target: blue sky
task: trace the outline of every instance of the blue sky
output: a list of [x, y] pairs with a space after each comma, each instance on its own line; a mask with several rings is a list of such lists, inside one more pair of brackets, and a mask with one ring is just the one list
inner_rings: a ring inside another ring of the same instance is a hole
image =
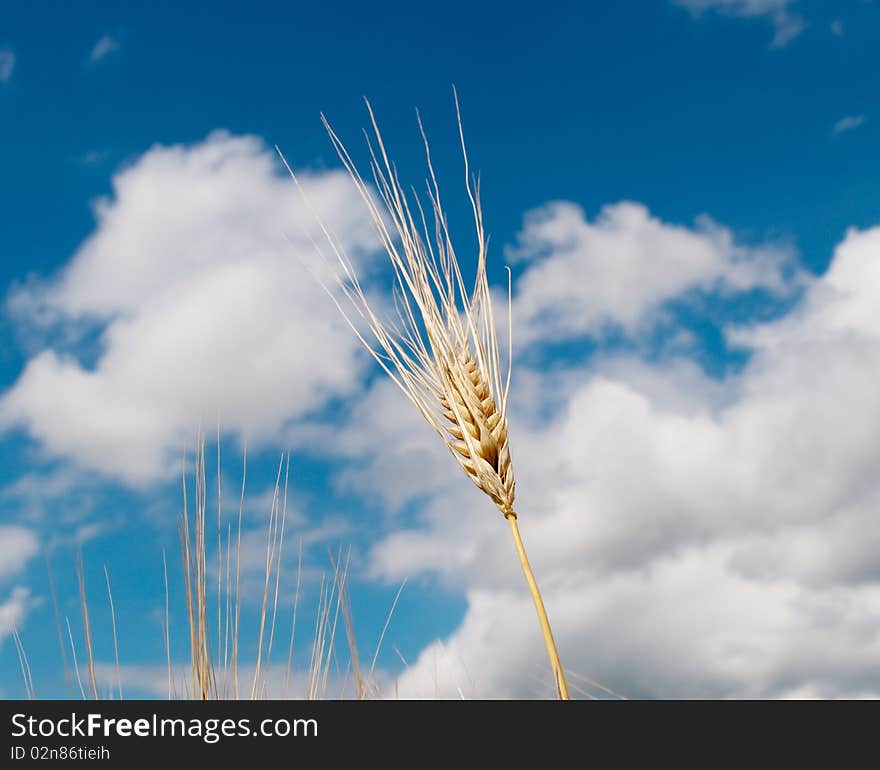
[[[261, 536], [279, 454], [291, 450], [291, 544], [304, 537], [310, 609], [330, 550], [353, 546], [353, 604], [358, 638], [370, 654], [401, 580], [408, 579], [378, 664], [410, 694], [543, 695], [541, 649], [501, 521], [368, 363], [302, 265], [313, 256], [300, 231], [311, 221], [270, 149], [278, 144], [327, 218], [381, 289], [383, 275], [364, 214], [342, 174], [319, 118], [322, 111], [363, 162], [364, 95], [372, 100], [390, 150], [407, 181], [420, 185], [425, 170], [414, 108], [423, 115], [465, 265], [471, 252], [451, 85], [458, 88], [472, 164], [480, 170], [494, 281], [512, 265], [517, 360], [513, 452], [522, 458], [521, 493], [535, 514], [521, 523], [547, 591], [563, 655], [574, 670], [633, 696], [880, 694], [880, 582], [867, 547], [880, 538], [869, 514], [880, 495], [869, 470], [880, 461], [880, 445], [860, 428], [880, 412], [875, 386], [880, 345], [872, 308], [880, 298], [878, 95], [880, 8], [873, 0], [631, 0], [516, 7], [452, 2], [430, 14], [409, 4], [155, 3], [134, 8], [99, 2], [7, 4], [0, 16], [0, 289], [0, 459], [0, 694], [23, 694], [11, 631], [20, 628], [40, 696], [65, 695], [44, 552], [53, 564], [63, 614], [79, 625], [73, 562], [82, 548], [102, 663], [110, 662], [103, 567], [111, 574], [129, 693], [148, 694], [162, 688], [162, 550], [177, 571], [180, 457], [200, 428], [223, 428], [222, 477], [227, 516], [236, 513], [244, 442], [248, 448], [248, 532]], [[822, 617], [835, 618], [834, 657], [819, 654], [830, 633]], [[183, 641], [185, 617], [177, 611], [171, 629]], [[296, 564], [295, 544], [284, 561], [286, 582]], [[723, 613], [694, 584], [724, 599]], [[517, 642], [496, 655], [502, 631]]]

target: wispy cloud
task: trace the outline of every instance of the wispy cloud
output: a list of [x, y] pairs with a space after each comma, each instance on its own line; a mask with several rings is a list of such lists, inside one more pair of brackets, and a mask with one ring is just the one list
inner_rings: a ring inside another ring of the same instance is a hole
[[108, 35], [103, 35], [98, 41], [92, 49], [90, 56], [90, 62], [97, 63], [107, 56], [120, 48], [120, 43], [115, 37]]
[[10, 49], [0, 48], [0, 83], [6, 83], [10, 80], [15, 64], [15, 55]]
[[110, 154], [108, 150], [90, 150], [79, 156], [78, 161], [84, 165], [93, 165], [101, 163], [107, 159]]
[[845, 116], [836, 122], [833, 128], [833, 133], [838, 134], [855, 129], [863, 125], [866, 121], [865, 115], [858, 115], [856, 116]]
[[806, 26], [805, 20], [792, 9], [798, 0], [671, 0], [674, 4], [687, 8], [695, 17], [707, 11], [712, 11], [725, 16], [740, 18], [767, 18], [772, 22], [774, 29], [773, 47], [784, 47], [801, 33]]
[[21, 586], [16, 586], [5, 600], [0, 603], [0, 641], [10, 635], [16, 627], [20, 627], [29, 609], [33, 606], [34, 601], [28, 588]]
[[0, 530], [0, 578], [7, 578], [21, 571], [29, 560], [38, 553], [38, 541], [34, 532], [30, 529], [15, 525], [1, 525]]
[[830, 28], [833, 35], [841, 38], [844, 34], [844, 28], [843, 23], [840, 19], [836, 19], [831, 22]]

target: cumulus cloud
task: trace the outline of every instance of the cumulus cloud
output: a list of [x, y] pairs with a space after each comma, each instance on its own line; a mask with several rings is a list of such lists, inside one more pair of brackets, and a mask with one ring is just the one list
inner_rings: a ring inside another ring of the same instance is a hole
[[512, 257], [529, 261], [523, 274], [519, 277], [513, 311], [516, 321], [515, 340], [523, 346], [535, 340], [546, 341], [595, 331], [604, 324], [616, 324], [631, 334], [658, 312], [663, 303], [691, 291], [734, 293], [758, 289], [787, 294], [793, 287], [786, 274], [791, 272], [792, 255], [787, 248], [770, 246], [750, 248], [737, 244], [731, 232], [703, 216], [695, 229], [661, 222], [641, 204], [626, 202], [606, 206], [592, 223], [578, 205], [558, 201], [528, 215]]
[[[79, 329], [85, 342], [97, 333], [97, 353], [91, 361], [78, 345], [47, 345], [29, 360], [17, 381], [0, 399], [0, 428], [23, 427], [51, 455], [137, 483], [159, 478], [180, 460], [181, 449], [200, 421], [258, 441], [273, 437], [280, 427], [356, 387], [362, 359], [358, 345], [303, 262], [313, 262], [313, 216], [260, 139], [217, 133], [192, 146], [156, 146], [113, 177], [113, 196], [95, 204], [96, 228], [57, 277], [31, 280], [11, 292], [7, 307], [20, 323], [48, 331]], [[371, 247], [373, 233], [356, 193], [340, 171], [302, 177], [309, 203], [329, 224], [356, 259]]]
[[[584, 674], [632, 697], [823, 697], [880, 695], [880, 576], [876, 556], [880, 542], [880, 475], [880, 322], [875, 311], [880, 297], [880, 228], [848, 231], [825, 274], [804, 284], [805, 292], [796, 309], [776, 321], [726, 329], [731, 340], [752, 350], [744, 369], [721, 380], [709, 377], [690, 360], [674, 357], [653, 363], [618, 355], [550, 371], [520, 369], [516, 375], [512, 432], [521, 525], [574, 686]], [[411, 424], [382, 431], [383, 417], [406, 408], [383, 383], [372, 393], [370, 415], [360, 414], [344, 435], [366, 470], [352, 477], [362, 490], [380, 493], [391, 470], [417, 454], [426, 488], [403, 481], [403, 497], [423, 501], [418, 524], [386, 534], [372, 551], [372, 574], [390, 580], [422, 574], [462, 587], [468, 597], [468, 614], [451, 636], [428, 647], [399, 680], [401, 695], [553, 696], [540, 636], [503, 520], [472, 489], [414, 413]], [[563, 238], [552, 242], [543, 260], [563, 260], [575, 276], [582, 258], [601, 276], [614, 269], [594, 263], [617, 258], [613, 247], [592, 253]], [[645, 250], [675, 261], [684, 253], [710, 253], [698, 231], [673, 233], [682, 248], [663, 246], [670, 233], [655, 222]], [[514, 288], [514, 306], [531, 293], [566, 304], [572, 280], [535, 288], [527, 270]], [[780, 277], [774, 260], [758, 260], [734, 286], [775, 285]], [[571, 312], [541, 334], [598, 329]], [[725, 275], [724, 261], [694, 259], [715, 266], [707, 275]], [[628, 274], [636, 298], [641, 290], [638, 270]], [[404, 426], [425, 440], [402, 440]], [[691, 278], [663, 293], [688, 290]]]
[[97, 63], [120, 48], [120, 43], [116, 38], [110, 35], [103, 35], [96, 43], [91, 50], [89, 58], [92, 63]]
[[29, 560], [38, 552], [38, 541], [33, 531], [23, 527], [11, 525], [0, 525], [0, 579], [8, 577], [21, 571]]
[[0, 48], [0, 83], [6, 84], [11, 78], [15, 63], [15, 55], [11, 50], [4, 48]]
[[[34, 532], [28, 528], [12, 525], [0, 525], [0, 580], [6, 580], [20, 573], [38, 551], [38, 541]], [[21, 627], [32, 603], [30, 590], [22, 586], [15, 586], [0, 604], [0, 643], [17, 627]]]
[[774, 38], [772, 43], [774, 47], [783, 47], [800, 34], [806, 25], [802, 17], [792, 9], [798, 0], [673, 0], [674, 4], [685, 7], [695, 15], [700, 15], [707, 11], [713, 11], [726, 16], [741, 18], [768, 18], [774, 26]]
[[858, 115], [856, 116], [845, 116], [836, 122], [833, 128], [833, 133], [838, 134], [860, 127], [865, 123], [865, 115]]
[[25, 617], [32, 603], [31, 595], [29, 589], [19, 585], [13, 589], [6, 600], [0, 603], [0, 641], [11, 635], [16, 628], [21, 628]]
[[[874, 588], [804, 591], [792, 581], [748, 580], [729, 568], [725, 551], [710, 547], [686, 551], [641, 571], [623, 572], [605, 579], [581, 575], [572, 577], [564, 588], [545, 592], [553, 617], [554, 628], [575, 698], [585, 675], [631, 697], [689, 698], [694, 697], [875, 697], [880, 688], [877, 614], [880, 609], [880, 593]], [[450, 639], [430, 645], [398, 682], [403, 697], [457, 697], [460, 689], [465, 696], [552, 697], [553, 693], [542, 659], [545, 654], [539, 634], [528, 627], [535, 622], [529, 600], [512, 583], [509, 589], [470, 592], [468, 614]]]

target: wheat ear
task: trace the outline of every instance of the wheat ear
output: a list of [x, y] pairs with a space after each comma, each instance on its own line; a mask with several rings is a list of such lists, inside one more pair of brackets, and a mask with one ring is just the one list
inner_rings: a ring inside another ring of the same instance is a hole
[[[431, 231], [418, 195], [413, 193], [413, 207], [388, 156], [372, 108], [366, 102], [374, 137], [367, 135], [372, 179], [378, 200], [360, 174], [348, 152], [323, 115], [322, 120], [336, 150], [369, 211], [378, 237], [394, 268], [397, 320], [380, 320], [369, 303], [352, 264], [341, 245], [318, 217], [318, 221], [334, 259], [315, 244], [334, 274], [339, 292], [327, 291], [363, 345], [437, 433], [471, 481], [493, 501], [509, 524], [520, 563], [535, 605], [560, 700], [569, 698], [566, 682], [541, 595], [523, 545], [515, 510], [515, 477], [510, 453], [507, 411], [510, 386], [510, 347], [506, 376], [503, 368], [486, 269], [487, 245], [479, 196], [479, 180], [470, 174], [457, 96], [455, 104], [464, 163], [465, 183], [474, 218], [477, 244], [477, 270], [473, 291], [467, 292], [453, 246], [424, 128], [418, 119], [428, 165], [427, 195], [432, 211]], [[289, 172], [298, 185], [297, 177], [285, 160]]]

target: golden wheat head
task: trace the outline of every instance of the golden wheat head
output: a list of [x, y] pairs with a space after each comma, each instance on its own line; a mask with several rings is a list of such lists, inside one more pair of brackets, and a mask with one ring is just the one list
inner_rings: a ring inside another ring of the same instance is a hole
[[448, 386], [440, 398], [442, 413], [447, 421], [445, 428], [452, 440], [445, 439], [460, 465], [477, 486], [488, 495], [505, 516], [514, 514], [515, 478], [510, 456], [507, 420], [497, 407], [494, 397], [475, 360], [466, 351], [462, 356], [462, 373], [448, 373]]
[[[428, 166], [427, 194], [432, 212], [430, 228], [418, 195], [407, 195], [388, 156], [372, 110], [367, 101], [374, 139], [368, 139], [372, 177], [379, 198], [374, 197], [339, 138], [324, 118], [324, 124], [339, 155], [368, 208], [379, 239], [394, 268], [397, 319], [379, 318], [369, 303], [347, 254], [322, 224], [327, 243], [337, 259], [332, 266], [338, 288], [350, 304], [344, 307], [336, 292], [329, 292], [358, 338], [438, 434], [471, 480], [493, 501], [505, 517], [514, 516], [515, 481], [509, 446], [507, 405], [510, 377], [504, 378], [486, 271], [487, 242], [484, 234], [478, 180], [470, 175], [460, 118], [458, 123], [464, 160], [465, 179], [476, 230], [477, 271], [472, 291], [467, 291], [452, 244], [425, 133], [420, 122]], [[358, 319], [366, 324], [373, 339], [369, 341], [358, 328]]]

